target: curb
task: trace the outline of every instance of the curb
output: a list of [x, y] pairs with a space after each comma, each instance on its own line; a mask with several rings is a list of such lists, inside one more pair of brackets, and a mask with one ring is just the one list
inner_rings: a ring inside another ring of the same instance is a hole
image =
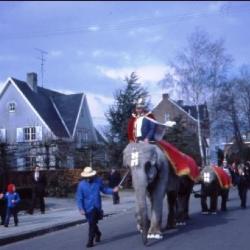
[[[54, 225], [50, 227], [40, 229], [29, 232], [23, 233], [18, 235], [8, 236], [4, 238], [0, 239], [0, 246], [1, 246], [16, 242], [32, 238], [39, 236], [41, 236], [45, 234], [57, 231], [71, 227], [77, 225], [86, 223], [87, 221], [86, 219], [82, 219], [76, 221], [64, 223], [65, 224]], [[116, 213], [112, 213], [110, 214], [105, 214], [104, 217], [107, 217], [112, 215]]]

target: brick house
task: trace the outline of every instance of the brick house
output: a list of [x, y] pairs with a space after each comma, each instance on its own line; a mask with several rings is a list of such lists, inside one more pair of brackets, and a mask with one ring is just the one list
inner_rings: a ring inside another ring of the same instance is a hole
[[[162, 100], [154, 107], [152, 111], [154, 115], [159, 122], [164, 123], [167, 121], [174, 121], [180, 118], [188, 132], [193, 133], [197, 135], [197, 143], [198, 141], [198, 130], [197, 111], [195, 106], [189, 105], [184, 105], [184, 102], [181, 100], [175, 101], [171, 99], [167, 93], [162, 94]], [[199, 105], [199, 110], [201, 125], [203, 151], [206, 158], [208, 157], [209, 139], [209, 116], [208, 111], [206, 103]]]

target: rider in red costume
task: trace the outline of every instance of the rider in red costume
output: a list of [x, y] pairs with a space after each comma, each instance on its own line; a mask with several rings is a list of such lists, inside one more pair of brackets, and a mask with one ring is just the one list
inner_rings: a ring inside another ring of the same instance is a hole
[[157, 132], [157, 128], [160, 126], [164, 126], [164, 124], [161, 124], [155, 120], [154, 115], [146, 110], [144, 99], [140, 98], [137, 103], [135, 113], [133, 113], [128, 123], [128, 138], [130, 142], [144, 142], [148, 143], [153, 141], [156, 142], [159, 147], [163, 150], [178, 176], [184, 175], [188, 175], [193, 181], [197, 180], [199, 176], [199, 169], [195, 161], [189, 156], [183, 153], [169, 143], [161, 139], [155, 139], [158, 138], [162, 138], [156, 136]]

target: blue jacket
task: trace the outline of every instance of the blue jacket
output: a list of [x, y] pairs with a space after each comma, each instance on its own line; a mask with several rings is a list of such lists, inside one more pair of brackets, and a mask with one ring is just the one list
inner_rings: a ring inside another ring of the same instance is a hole
[[20, 201], [20, 197], [18, 193], [17, 192], [11, 193], [7, 192], [4, 196], [3, 198], [7, 201], [7, 206], [8, 208], [12, 208], [16, 207], [16, 206]]
[[113, 189], [105, 187], [100, 177], [94, 177], [93, 182], [89, 182], [85, 180], [80, 181], [78, 185], [76, 195], [77, 205], [79, 209], [80, 210], [84, 210], [85, 214], [90, 212], [95, 208], [99, 209], [100, 211], [102, 208], [101, 197], [100, 192], [101, 192], [105, 194], [113, 194]]
[[146, 118], [144, 118], [142, 122], [141, 130], [142, 138], [140, 139], [144, 140], [146, 137], [149, 141], [154, 140], [155, 131], [156, 127], [156, 124], [148, 119]]

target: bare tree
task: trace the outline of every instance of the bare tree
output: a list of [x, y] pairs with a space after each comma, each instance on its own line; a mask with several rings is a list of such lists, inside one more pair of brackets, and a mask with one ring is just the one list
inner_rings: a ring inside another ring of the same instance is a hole
[[[202, 139], [201, 121], [200, 120], [199, 104], [200, 104], [206, 101], [211, 107], [215, 96], [216, 91], [226, 77], [227, 70], [232, 60], [230, 56], [226, 55], [222, 39], [220, 40], [212, 41], [207, 33], [197, 28], [188, 38], [188, 46], [184, 50], [179, 53], [174, 62], [172, 62], [172, 66], [175, 70], [175, 81], [182, 90], [184, 96], [187, 101], [196, 106], [197, 114], [197, 128], [200, 153], [203, 165], [206, 164], [203, 150]], [[173, 79], [168, 77], [168, 82], [173, 82]], [[214, 115], [210, 116], [210, 120], [214, 120]]]
[[234, 142], [237, 148], [238, 152], [237, 152], [241, 158], [243, 157], [244, 145], [242, 138], [241, 129], [242, 131], [240, 115], [241, 113], [240, 97], [239, 99], [238, 88], [237, 79], [232, 79], [232, 80], [225, 82], [218, 92], [217, 101], [215, 104], [215, 108], [220, 111], [221, 116], [217, 118], [221, 121], [217, 124], [222, 124], [221, 129], [225, 132], [226, 129], [229, 129], [229, 134], [231, 134], [234, 138]]
[[245, 122], [246, 132], [249, 132], [250, 130], [250, 66], [248, 65], [243, 65], [240, 69], [240, 75], [237, 81], [238, 90], [240, 90], [236, 92], [239, 93], [240, 101], [242, 109], [242, 112], [244, 116], [246, 123]]

